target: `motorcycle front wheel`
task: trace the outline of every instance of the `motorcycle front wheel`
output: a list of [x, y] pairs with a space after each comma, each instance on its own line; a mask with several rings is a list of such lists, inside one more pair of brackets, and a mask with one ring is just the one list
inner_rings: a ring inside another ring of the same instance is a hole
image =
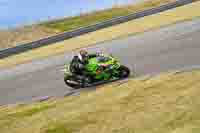
[[125, 78], [129, 77], [130, 73], [130, 69], [127, 67], [123, 65], [121, 65], [119, 69], [119, 77], [121, 78]]

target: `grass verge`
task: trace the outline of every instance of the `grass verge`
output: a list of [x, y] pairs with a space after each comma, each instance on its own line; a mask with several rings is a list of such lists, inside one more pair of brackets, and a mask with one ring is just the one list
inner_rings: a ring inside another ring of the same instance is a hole
[[200, 106], [200, 89], [199, 91], [200, 83], [200, 70], [191, 70], [193, 71], [175, 73], [177, 72], [162, 73], [162, 74], [150, 77], [134, 79], [130, 79], [126, 82], [122, 81], [117, 83], [111, 84], [90, 93], [83, 93], [79, 96], [72, 96], [55, 100], [53, 99], [40, 103], [36, 103], [28, 105], [23, 105], [3, 107], [0, 108], [0, 131], [3, 133], [11, 133], [9, 132], [18, 133], [24, 132], [33, 133], [35, 132], [40, 133], [87, 133], [134, 133], [134, 132], [145, 133], [199, 133], [200, 116], [199, 112]]
[[170, 25], [171, 24], [188, 20], [192, 20], [193, 18], [198, 17], [200, 16], [199, 11], [200, 13], [200, 2], [195, 2], [190, 4], [170, 10], [156, 14], [148, 16], [138, 19], [121, 24], [94, 32], [63, 41], [64, 42], [59, 42], [52, 45], [47, 46], [36, 49], [23, 53], [16, 55], [3, 59], [0, 60], [0, 68], [2, 68], [7, 67], [5, 68], [11, 67], [15, 65], [25, 63], [33, 60], [60, 54], [62, 54], [67, 51], [71, 51], [76, 49], [85, 47], [93, 45], [99, 43], [103, 41], [106, 41], [114, 39], [121, 37], [125, 37], [131, 34], [135, 34], [140, 33], [153, 29], [159, 28], [162, 26]]
[[18, 27], [14, 29], [8, 30], [0, 30], [0, 49], [3, 49], [27, 43], [47, 37], [52, 36], [65, 31], [74, 30], [74, 29], [93, 24], [110, 19], [114, 17], [117, 17], [122, 15], [126, 15], [132, 12], [135, 12], [151, 8], [156, 7], [160, 5], [175, 1], [176, 0], [144, 0], [146, 1], [135, 3], [137, 4], [132, 4], [125, 6], [114, 7], [110, 9], [98, 11], [86, 14], [83, 14], [79, 16], [64, 18], [62, 19], [49, 21], [38, 24], [24, 26], [22, 27]]
[[8, 48], [27, 43], [44, 38], [46, 37], [56, 35], [54, 34], [59, 33], [58, 31], [48, 28], [47, 28], [43, 26], [35, 25], [30, 25], [32, 26], [28, 26], [20, 27], [15, 29], [5, 30], [0, 30], [0, 50]]
[[83, 27], [86, 26], [93, 24], [111, 19], [115, 17], [123, 16], [132, 13], [148, 9], [152, 8], [175, 1], [176, 0], [147, 0], [143, 2], [138, 2], [137, 4], [127, 5], [129, 6], [124, 6], [114, 7], [110, 9], [99, 11], [94, 12], [86, 14], [83, 14], [79, 16], [71, 17], [53, 21], [48, 22], [40, 24], [43, 26], [61, 31], [61, 32], [73, 30], [77, 28]]

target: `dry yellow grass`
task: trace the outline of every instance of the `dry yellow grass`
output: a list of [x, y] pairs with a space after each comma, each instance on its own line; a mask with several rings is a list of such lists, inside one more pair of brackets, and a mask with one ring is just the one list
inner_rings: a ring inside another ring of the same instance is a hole
[[150, 78], [145, 78], [131, 79], [126, 82], [116, 83], [100, 88], [96, 91], [88, 93], [83, 93], [79, 96], [72, 96], [53, 100], [54, 99], [41, 103], [36, 103], [29, 105], [21, 105], [13, 107], [12, 106], [0, 108], [0, 129], [1, 133], [81, 133], [159, 133], [200, 133], [200, 115], [199, 111], [200, 107], [200, 70], [194, 70], [190, 72], [174, 73], [175, 72], [165, 73]]
[[33, 25], [31, 26], [27, 26], [18, 28], [11, 30], [0, 30], [0, 49], [3, 49], [16, 46], [19, 45], [31, 42], [32, 41], [38, 40], [43, 38], [46, 37], [54, 35], [58, 32], [57, 31], [52, 29], [47, 28], [42, 26], [37, 25]]
[[144, 17], [136, 20], [131, 21], [118, 25], [108, 28], [104, 29], [94, 32], [81, 36], [53, 44], [53, 45], [43, 47], [30, 51], [16, 55], [0, 60], [0, 67], [10, 67], [14, 65], [23, 63], [36, 59], [45, 57], [65, 53], [63, 52], [74, 50], [78, 48], [85, 47], [95, 44], [102, 41], [114, 39], [120, 37], [126, 36], [130, 34], [134, 34], [143, 32], [154, 28], [158, 28], [162, 26], [186, 20], [190, 20], [196, 17], [200, 16], [199, 11], [200, 13], [200, 2], [194, 2], [194, 3], [163, 12], [149, 16]]
[[22, 44], [31, 42], [35, 40], [39, 40], [39, 39], [57, 34], [62, 32], [65, 31], [73, 30], [81, 27], [86, 26], [110, 19], [114, 17], [116, 17], [129, 14], [130, 13], [139, 11], [159, 6], [163, 4], [164, 4], [175, 1], [176, 0], [146, 0], [141, 2], [140, 2], [124, 6], [112, 7], [114, 8], [99, 11], [93, 12], [86, 14], [82, 14], [79, 16], [69, 17], [57, 20], [50, 21], [44, 22], [40, 24], [29, 25], [21, 27], [17, 27], [16, 29], [8, 30], [0, 30], [0, 49], [11, 47]]
[[143, 1], [133, 2], [133, 4], [125, 5], [123, 6], [117, 5], [109, 9], [92, 12], [90, 13], [82, 14], [79, 16], [72, 17], [55, 20], [44, 23], [40, 24], [48, 28], [55, 29], [61, 31], [67, 31], [86, 26], [93, 24], [111, 19], [115, 17], [117, 17], [127, 15], [134, 12], [142, 11], [148, 9], [157, 7], [161, 5], [176, 1], [177, 0], [141, 0]]

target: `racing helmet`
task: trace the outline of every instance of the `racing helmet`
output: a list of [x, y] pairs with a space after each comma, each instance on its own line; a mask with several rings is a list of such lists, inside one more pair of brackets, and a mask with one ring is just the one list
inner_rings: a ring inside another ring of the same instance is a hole
[[82, 61], [84, 61], [82, 60], [88, 56], [88, 52], [85, 50], [80, 50], [78, 56], [79, 60]]
[[103, 51], [97, 51], [96, 54], [98, 56], [102, 56], [103, 58], [104, 54]]

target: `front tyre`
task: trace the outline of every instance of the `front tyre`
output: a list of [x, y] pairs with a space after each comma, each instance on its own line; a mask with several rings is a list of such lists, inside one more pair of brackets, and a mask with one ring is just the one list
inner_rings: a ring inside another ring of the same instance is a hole
[[125, 78], [129, 77], [130, 73], [130, 69], [128, 67], [121, 65], [119, 69], [119, 77], [121, 78]]

